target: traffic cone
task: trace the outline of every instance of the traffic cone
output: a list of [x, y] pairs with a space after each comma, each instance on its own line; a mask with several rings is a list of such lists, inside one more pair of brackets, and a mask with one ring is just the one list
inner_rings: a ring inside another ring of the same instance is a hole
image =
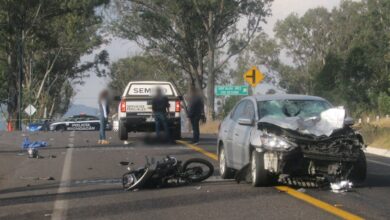
[[13, 130], [12, 123], [10, 122], [7, 123], [7, 128], [8, 132], [12, 132]]

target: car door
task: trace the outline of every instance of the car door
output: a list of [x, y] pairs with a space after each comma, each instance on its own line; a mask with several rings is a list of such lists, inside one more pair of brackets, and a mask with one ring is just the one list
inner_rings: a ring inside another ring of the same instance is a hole
[[235, 154], [234, 143], [233, 145], [234, 131], [235, 129], [238, 124], [238, 120], [240, 116], [244, 110], [246, 103], [245, 99], [237, 104], [235, 108], [232, 112], [230, 117], [226, 124], [227, 125], [222, 128], [224, 130], [221, 132], [226, 132], [225, 146], [227, 161], [228, 159], [228, 164], [233, 168], [237, 168], [237, 157]]
[[[233, 148], [232, 146], [234, 156], [233, 160], [239, 170], [249, 162], [249, 155], [248, 150], [249, 152], [250, 135], [253, 129], [255, 129], [255, 106], [251, 100], [245, 100], [245, 106], [243, 110], [239, 116], [238, 115], [237, 123], [234, 129], [233, 134], [233, 142], [232, 140]], [[240, 124], [239, 121], [241, 119], [245, 119], [252, 124]]]

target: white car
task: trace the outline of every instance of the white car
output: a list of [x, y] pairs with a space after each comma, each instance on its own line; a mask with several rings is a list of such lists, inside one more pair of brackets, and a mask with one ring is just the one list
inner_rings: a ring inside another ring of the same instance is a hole
[[170, 106], [168, 117], [168, 125], [173, 139], [181, 139], [181, 102], [182, 98], [175, 87], [171, 82], [163, 81], [133, 81], [128, 83], [121, 97], [117, 97], [120, 101], [118, 112], [118, 117], [119, 125], [118, 132], [120, 140], [128, 140], [128, 132], [143, 132], [148, 131], [152, 132], [155, 131], [155, 121], [153, 115], [151, 102], [153, 98], [155, 89], [158, 87], [162, 89], [165, 95], [168, 97]]
[[233, 174], [239, 170], [248, 174], [246, 179], [256, 186], [263, 186], [271, 184], [282, 178], [311, 178], [317, 181], [333, 182], [347, 179], [358, 182], [363, 181], [366, 176], [366, 162], [363, 150], [364, 145], [362, 136], [351, 128], [353, 120], [347, 117], [343, 108], [334, 108], [328, 101], [319, 97], [299, 95], [265, 95], [247, 97], [241, 100], [221, 123], [218, 138], [218, 149], [220, 172], [222, 178], [232, 178]]

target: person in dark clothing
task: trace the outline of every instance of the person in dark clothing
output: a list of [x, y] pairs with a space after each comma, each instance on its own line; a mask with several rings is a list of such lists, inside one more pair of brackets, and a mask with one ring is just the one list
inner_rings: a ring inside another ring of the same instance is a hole
[[156, 94], [153, 99], [152, 102], [152, 109], [155, 120], [155, 128], [157, 137], [160, 137], [160, 127], [162, 126], [164, 129], [165, 134], [167, 139], [170, 139], [170, 134], [168, 126], [167, 118], [167, 114], [169, 114], [169, 108], [170, 106], [168, 98], [164, 95], [162, 90], [159, 86], [156, 89]]
[[106, 139], [105, 130], [108, 118], [109, 112], [109, 95], [108, 90], [104, 90], [100, 93], [98, 101], [99, 107], [100, 117], [99, 115], [100, 120], [99, 133], [99, 139], [98, 144], [109, 144], [109, 143]]
[[192, 143], [194, 144], [198, 144], [199, 142], [200, 131], [199, 130], [199, 123], [202, 118], [204, 118], [204, 104], [202, 96], [201, 96], [199, 91], [194, 87], [192, 87], [190, 91], [189, 103], [188, 116], [191, 122], [193, 133], [193, 138]]

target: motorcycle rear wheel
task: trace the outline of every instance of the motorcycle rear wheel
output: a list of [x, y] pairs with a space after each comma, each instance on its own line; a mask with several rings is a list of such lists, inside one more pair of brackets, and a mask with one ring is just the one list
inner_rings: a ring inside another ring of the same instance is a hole
[[[209, 161], [199, 158], [194, 158], [186, 161], [183, 165], [183, 172], [188, 179], [192, 182], [200, 182], [208, 178], [212, 175], [214, 171], [214, 167], [213, 166]], [[207, 166], [208, 170], [207, 171], [203, 170], [203, 168], [199, 166], [190, 167], [197, 164]]]

